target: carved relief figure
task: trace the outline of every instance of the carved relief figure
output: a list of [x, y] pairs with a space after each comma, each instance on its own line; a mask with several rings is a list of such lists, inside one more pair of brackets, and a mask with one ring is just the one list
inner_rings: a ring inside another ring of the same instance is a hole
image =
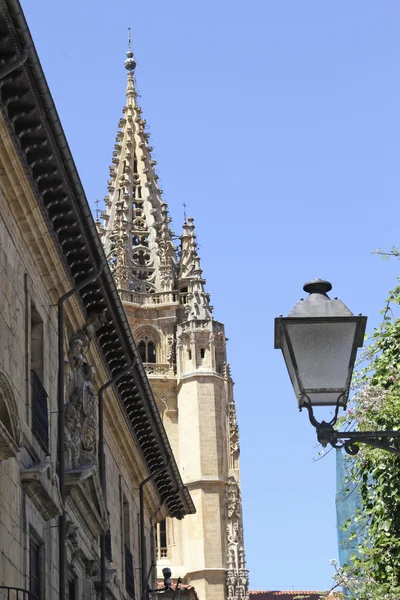
[[167, 361], [170, 367], [170, 369], [173, 369], [175, 364], [176, 364], [176, 345], [175, 340], [173, 335], [168, 335], [167, 340], [167, 353], [166, 355]]
[[95, 464], [97, 460], [96, 455], [96, 433], [97, 429], [96, 402], [93, 383], [94, 377], [94, 368], [89, 364], [86, 356], [91, 342], [97, 329], [105, 322], [105, 315], [101, 313], [89, 317], [88, 321], [83, 328], [71, 337], [68, 353], [69, 365], [69, 371], [66, 388], [66, 395], [68, 400], [65, 406], [65, 468], [70, 470]]

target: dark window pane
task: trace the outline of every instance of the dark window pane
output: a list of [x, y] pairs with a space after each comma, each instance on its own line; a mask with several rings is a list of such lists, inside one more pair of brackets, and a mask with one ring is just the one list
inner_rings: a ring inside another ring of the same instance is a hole
[[111, 562], [112, 560], [112, 554], [111, 535], [110, 530], [108, 530], [105, 535], [105, 554], [107, 559]]
[[140, 356], [143, 362], [146, 362], [146, 345], [144, 341], [141, 341], [138, 346]]
[[40, 595], [40, 546], [30, 537], [29, 552], [29, 591], [39, 597]]
[[148, 358], [147, 362], [151, 363], [155, 363], [156, 361], [156, 353], [155, 346], [153, 342], [149, 341], [148, 344]]
[[76, 583], [74, 579], [73, 580], [69, 580], [68, 585], [68, 600], [76, 600]]
[[136, 596], [135, 595], [134, 582], [134, 573], [133, 560], [133, 556], [128, 547], [125, 544], [125, 585], [127, 593], [132, 597]]
[[160, 547], [162, 548], [166, 548], [167, 546], [166, 524], [166, 521], [164, 518], [164, 520], [160, 522]]
[[33, 369], [31, 372], [32, 394], [32, 432], [40, 444], [43, 450], [47, 453], [49, 452], [49, 431], [48, 408], [48, 400], [47, 393], [39, 377]]

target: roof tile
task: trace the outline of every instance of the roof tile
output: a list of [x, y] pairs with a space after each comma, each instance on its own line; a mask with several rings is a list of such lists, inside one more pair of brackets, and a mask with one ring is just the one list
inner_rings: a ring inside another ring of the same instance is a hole
[[250, 591], [249, 596], [250, 600], [322, 600], [325, 598], [331, 600], [340, 600], [340, 596], [327, 596], [327, 592], [309, 591], [281, 591], [275, 590], [273, 591]]

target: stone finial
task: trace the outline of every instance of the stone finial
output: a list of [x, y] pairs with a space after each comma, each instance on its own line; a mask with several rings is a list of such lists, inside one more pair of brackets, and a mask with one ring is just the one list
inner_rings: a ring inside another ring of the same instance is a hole
[[131, 48], [131, 31], [129, 26], [128, 31], [128, 50], [126, 54], [126, 59], [124, 64], [126, 69], [129, 71], [134, 71], [134, 70], [136, 66], [136, 62], [134, 58], [134, 55]]

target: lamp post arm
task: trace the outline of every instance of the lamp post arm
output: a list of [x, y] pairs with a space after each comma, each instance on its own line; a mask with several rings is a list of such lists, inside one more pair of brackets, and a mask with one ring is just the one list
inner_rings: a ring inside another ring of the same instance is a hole
[[337, 431], [334, 427], [337, 421], [339, 402], [336, 406], [334, 417], [328, 422], [324, 421], [320, 422], [315, 418], [311, 402], [304, 405], [308, 412], [309, 420], [316, 430], [319, 443], [325, 448], [329, 444], [335, 448], [344, 448], [347, 453], [351, 455], [356, 455], [359, 451], [359, 444], [361, 443], [396, 454], [400, 457], [400, 431], [389, 430], [381, 431]]
[[348, 454], [355, 455], [359, 452], [359, 443], [366, 444], [375, 448], [381, 449], [400, 456], [400, 431], [394, 431], [390, 430], [382, 431], [357, 431], [343, 432], [335, 430], [330, 423], [323, 422], [316, 427], [318, 440], [324, 448], [328, 443], [335, 448], [339, 448], [343, 447]]
[[335, 435], [336, 441], [343, 440], [343, 445], [347, 453], [354, 455], [358, 453], [359, 449], [359, 443], [366, 444], [375, 448], [381, 449], [400, 456], [400, 445], [398, 440], [400, 439], [400, 432], [388, 430], [386, 431], [348, 432], [341, 432], [335, 431]]

